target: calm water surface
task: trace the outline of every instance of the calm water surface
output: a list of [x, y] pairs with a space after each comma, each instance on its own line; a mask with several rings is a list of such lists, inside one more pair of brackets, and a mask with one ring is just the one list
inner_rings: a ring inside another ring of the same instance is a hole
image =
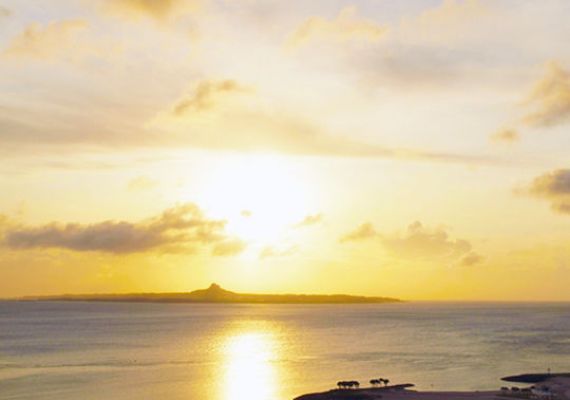
[[389, 377], [393, 383], [413, 382], [423, 389], [493, 389], [500, 386], [499, 376], [531, 371], [570, 370], [570, 304], [450, 304], [416, 303], [373, 305], [211, 305], [122, 303], [0, 302], [0, 399], [106, 399], [155, 399], [270, 400], [289, 399], [302, 393], [330, 388], [339, 379], [367, 381], [375, 377]]

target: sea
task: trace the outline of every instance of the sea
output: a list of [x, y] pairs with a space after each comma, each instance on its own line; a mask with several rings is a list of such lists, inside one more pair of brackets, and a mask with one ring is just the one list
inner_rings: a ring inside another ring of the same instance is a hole
[[149, 399], [180, 400], [288, 400], [302, 394], [334, 388], [338, 380], [357, 380], [366, 386], [370, 379], [387, 378], [392, 383], [414, 383], [419, 390], [478, 390], [497, 389], [502, 386], [501, 377], [525, 372], [570, 371], [570, 303], [436, 303], [416, 302], [358, 305], [300, 305], [186, 304], [69, 302], [28, 302], [0, 301], [0, 399], [106, 400]]

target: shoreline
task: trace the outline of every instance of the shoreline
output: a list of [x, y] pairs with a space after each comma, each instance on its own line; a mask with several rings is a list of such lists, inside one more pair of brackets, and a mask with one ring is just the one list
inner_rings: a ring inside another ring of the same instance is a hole
[[322, 392], [305, 394], [294, 398], [293, 400], [415, 400], [497, 400], [514, 399], [523, 400], [527, 399], [546, 400], [570, 400], [570, 373], [538, 374], [525, 374], [500, 378], [506, 382], [515, 382], [528, 386], [522, 387], [514, 386], [510, 387], [504, 386], [498, 390], [454, 391], [425, 391], [409, 390], [414, 384], [404, 384], [381, 387], [369, 387], [353, 389], [340, 388]]

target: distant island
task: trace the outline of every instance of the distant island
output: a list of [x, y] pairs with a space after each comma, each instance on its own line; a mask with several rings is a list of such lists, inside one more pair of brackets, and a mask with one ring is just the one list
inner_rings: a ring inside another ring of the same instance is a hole
[[239, 303], [268, 304], [350, 304], [393, 303], [403, 301], [398, 299], [386, 297], [373, 297], [346, 295], [342, 294], [322, 295], [290, 294], [256, 294], [238, 293], [226, 290], [213, 282], [209, 288], [187, 292], [108, 294], [70, 294], [51, 296], [29, 296], [19, 299], [27, 301], [89, 301], [112, 302], [149, 302], [172, 303]]

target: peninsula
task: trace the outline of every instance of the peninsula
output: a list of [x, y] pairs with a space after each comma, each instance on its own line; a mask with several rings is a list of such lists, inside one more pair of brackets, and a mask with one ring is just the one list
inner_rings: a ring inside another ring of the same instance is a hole
[[29, 296], [19, 299], [27, 301], [90, 301], [113, 302], [150, 302], [173, 303], [242, 303], [265, 304], [357, 304], [402, 302], [398, 299], [385, 297], [373, 297], [346, 295], [342, 294], [322, 295], [290, 294], [256, 294], [238, 293], [226, 290], [216, 284], [211, 284], [209, 288], [187, 292], [145, 293], [113, 294], [70, 294], [51, 296]]
[[504, 386], [497, 390], [484, 390], [457, 392], [447, 391], [423, 391], [409, 390], [415, 385], [411, 384], [403, 384], [381, 387], [382, 379], [370, 380], [371, 386], [367, 387], [364, 381], [361, 389], [359, 381], [341, 381], [337, 383], [338, 388], [323, 392], [307, 394], [297, 397], [293, 400], [421, 400], [499, 400], [503, 399], [522, 400], [570, 400], [570, 373], [552, 373], [535, 373], [504, 377], [502, 381], [520, 383], [533, 386], [521, 387], [516, 386], [510, 387]]

